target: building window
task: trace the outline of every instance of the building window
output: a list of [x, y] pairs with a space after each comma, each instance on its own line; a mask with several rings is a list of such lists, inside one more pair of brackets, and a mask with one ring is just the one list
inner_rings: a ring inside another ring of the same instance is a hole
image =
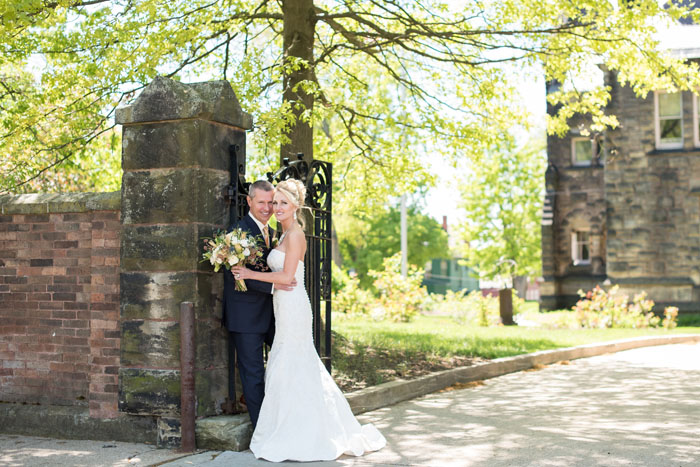
[[580, 137], [572, 138], [572, 164], [578, 166], [584, 166], [591, 165], [594, 157], [594, 147], [590, 138]]
[[683, 146], [682, 115], [682, 97], [680, 92], [670, 93], [659, 91], [655, 93], [655, 121], [656, 147], [660, 149], [669, 149], [680, 148]]
[[572, 259], [574, 265], [583, 265], [590, 264], [590, 233], [585, 231], [577, 231], [572, 233]]

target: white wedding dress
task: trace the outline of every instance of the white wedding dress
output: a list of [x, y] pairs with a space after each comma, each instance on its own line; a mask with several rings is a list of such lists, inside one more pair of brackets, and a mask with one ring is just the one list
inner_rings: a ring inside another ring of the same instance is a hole
[[[298, 284], [292, 291], [275, 290], [273, 298], [276, 331], [273, 344], [269, 355], [265, 377], [265, 394], [256, 428], [249, 447], [256, 457], [276, 462], [288, 460], [301, 461], [333, 460], [344, 454], [359, 456], [368, 451], [378, 450], [385, 446], [386, 440], [372, 424], [361, 426], [352, 413], [348, 403], [322, 363], [314, 347], [312, 335], [312, 312], [310, 302], [304, 287], [304, 264], [300, 261], [294, 276]], [[268, 264], [273, 271], [283, 270], [285, 253], [273, 248], [268, 257]]]

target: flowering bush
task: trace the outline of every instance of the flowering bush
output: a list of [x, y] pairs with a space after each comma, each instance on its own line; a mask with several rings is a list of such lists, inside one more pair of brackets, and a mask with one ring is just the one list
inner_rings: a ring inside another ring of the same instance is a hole
[[485, 295], [479, 290], [475, 290], [465, 296], [463, 308], [452, 315], [454, 319], [463, 324], [469, 324], [481, 326], [493, 326], [500, 325], [501, 321], [499, 307], [499, 301], [498, 297], [490, 295]]
[[419, 312], [423, 303], [427, 297], [427, 290], [421, 285], [424, 272], [414, 266], [410, 266], [406, 277], [402, 276], [400, 270], [401, 259], [400, 254], [396, 254], [383, 260], [383, 270], [379, 271], [369, 270], [369, 275], [374, 278], [374, 286], [377, 291], [378, 299], [371, 312], [373, 318], [378, 320], [387, 319], [398, 322], [408, 322]]
[[676, 319], [678, 315], [678, 308], [673, 306], [665, 307], [664, 314], [664, 318], [662, 322], [662, 326], [667, 329], [671, 329], [675, 328], [677, 324]]
[[[619, 292], [619, 286], [615, 285], [607, 292], [599, 286], [586, 293], [579, 291], [581, 298], [573, 308], [576, 313], [576, 317], [580, 326], [586, 328], [636, 328], [657, 327], [661, 326], [661, 319], [653, 313], [654, 302], [647, 299], [645, 292], [635, 295], [631, 303], [628, 295]], [[674, 327], [678, 309], [674, 307], [668, 307], [664, 312], [665, 318], [662, 325], [668, 329]]]
[[372, 307], [375, 300], [370, 291], [360, 288], [359, 279], [350, 276], [339, 267], [332, 263], [332, 272], [333, 310], [350, 316], [359, 315], [367, 315]]

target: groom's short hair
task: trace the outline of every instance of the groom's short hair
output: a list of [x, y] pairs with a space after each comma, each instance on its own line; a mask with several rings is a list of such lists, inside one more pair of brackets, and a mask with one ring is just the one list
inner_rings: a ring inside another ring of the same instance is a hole
[[265, 191], [269, 192], [274, 190], [273, 185], [269, 181], [265, 180], [258, 180], [251, 184], [249, 190], [249, 194], [250, 198], [255, 198], [255, 191], [259, 189]]

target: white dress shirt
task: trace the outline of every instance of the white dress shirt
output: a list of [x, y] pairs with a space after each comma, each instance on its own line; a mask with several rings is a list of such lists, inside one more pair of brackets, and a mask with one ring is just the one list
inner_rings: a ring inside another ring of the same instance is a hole
[[[258, 227], [262, 235], [263, 234], [264, 236], [263, 231], [264, 227], [268, 224], [264, 224], [260, 221], [250, 212], [248, 214], [254, 221]], [[269, 231], [269, 226], [268, 229]]]

